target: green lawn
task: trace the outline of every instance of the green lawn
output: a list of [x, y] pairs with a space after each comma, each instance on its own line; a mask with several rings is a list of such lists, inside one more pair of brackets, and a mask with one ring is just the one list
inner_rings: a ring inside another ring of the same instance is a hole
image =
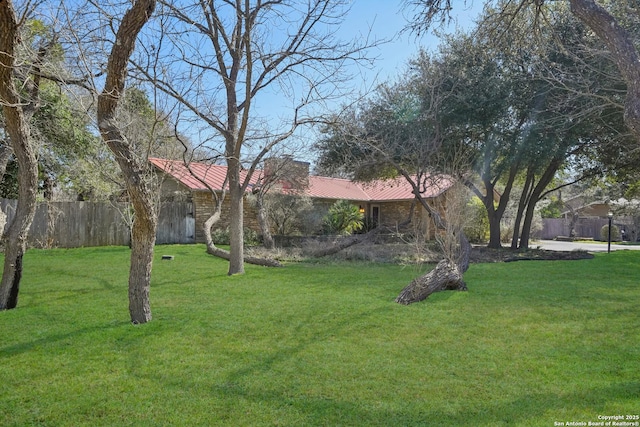
[[[424, 302], [405, 307], [392, 300], [418, 272], [415, 267], [367, 264], [291, 264], [279, 270], [247, 266], [244, 276], [226, 277], [227, 265], [205, 254], [203, 246], [158, 246], [152, 281], [153, 322], [135, 327], [128, 322], [126, 283], [129, 251], [125, 248], [98, 248], [28, 251], [18, 309], [0, 313], [0, 426], [169, 426], [173, 425], [272, 426], [552, 426], [556, 423], [598, 421], [598, 416], [640, 414], [640, 252], [601, 253], [591, 260], [554, 262], [533, 261], [472, 265], [465, 277], [470, 291], [438, 293]], [[163, 253], [176, 256], [173, 261], [159, 261]]]

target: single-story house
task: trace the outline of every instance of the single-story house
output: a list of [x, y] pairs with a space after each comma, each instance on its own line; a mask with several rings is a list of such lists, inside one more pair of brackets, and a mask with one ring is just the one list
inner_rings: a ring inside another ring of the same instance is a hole
[[[270, 170], [278, 168], [285, 162], [287, 171], [278, 175], [277, 182], [270, 191], [281, 191], [286, 192], [295, 189], [297, 193], [311, 198], [315, 207], [324, 212], [334, 203], [339, 200], [347, 200], [359, 207], [360, 211], [373, 223], [388, 226], [393, 226], [406, 220], [409, 214], [415, 199], [412, 188], [404, 178], [376, 181], [369, 183], [359, 183], [346, 179], [309, 175], [309, 163], [297, 161], [287, 158], [272, 158], [265, 160], [264, 170], [256, 170], [251, 178], [249, 191], [260, 184], [265, 176], [269, 176]], [[193, 162], [188, 167], [181, 161], [153, 158], [149, 158], [151, 164], [155, 167], [161, 181], [161, 195], [164, 200], [176, 199], [192, 201], [196, 233], [195, 242], [204, 242], [203, 227], [204, 221], [214, 212], [215, 200], [206, 185], [217, 192], [222, 190], [227, 170], [227, 166]], [[452, 179], [445, 177], [433, 179], [434, 183], [422, 195], [436, 206], [444, 206], [446, 202], [446, 192], [452, 185]], [[435, 228], [427, 212], [417, 204], [413, 214], [412, 223], [428, 238], [432, 238], [435, 232]], [[245, 226], [260, 232], [255, 209], [250, 203], [244, 203]], [[228, 226], [228, 204], [224, 203], [218, 228]]]
[[573, 215], [577, 215], [578, 218], [607, 218], [611, 208], [610, 204], [604, 201], [597, 201], [585, 203], [582, 197], [576, 197], [576, 198], [566, 201], [564, 205], [568, 208], [562, 213], [562, 217], [570, 220]]

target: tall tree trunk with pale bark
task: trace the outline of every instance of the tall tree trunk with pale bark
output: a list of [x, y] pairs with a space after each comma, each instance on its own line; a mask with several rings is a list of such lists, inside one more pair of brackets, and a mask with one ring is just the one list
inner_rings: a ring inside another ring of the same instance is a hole
[[229, 187], [230, 217], [229, 224], [230, 254], [228, 275], [240, 274], [244, 274], [244, 235], [243, 231], [244, 223], [244, 214], [243, 201], [244, 193], [240, 179], [240, 162], [235, 158], [227, 158], [228, 167]]
[[104, 89], [98, 98], [98, 124], [102, 138], [113, 153], [125, 177], [127, 190], [133, 206], [135, 214], [132, 228], [131, 261], [129, 279], [129, 310], [132, 323], [139, 324], [148, 322], [152, 318], [149, 298], [151, 274], [157, 222], [157, 213], [153, 190], [149, 181], [148, 166], [146, 159], [138, 159], [134, 149], [123, 134], [116, 121], [116, 108], [124, 90], [128, 61], [134, 49], [137, 36], [142, 28], [150, 18], [155, 8], [156, 0], [137, 0], [125, 14], [118, 30], [107, 65], [107, 76]]
[[18, 175], [19, 194], [15, 217], [6, 234], [6, 244], [4, 266], [0, 288], [0, 310], [11, 309], [17, 306], [18, 296], [23, 267], [23, 258], [26, 247], [27, 235], [35, 214], [38, 171], [36, 153], [32, 143], [28, 117], [29, 113], [25, 113], [25, 108], [34, 107], [28, 104], [23, 108], [23, 103], [13, 83], [13, 69], [15, 65], [15, 50], [19, 42], [19, 25], [12, 2], [8, 0], [2, 0], [0, 4], [0, 102], [2, 106], [5, 119], [5, 127], [10, 139], [10, 143], [17, 160], [19, 170]]

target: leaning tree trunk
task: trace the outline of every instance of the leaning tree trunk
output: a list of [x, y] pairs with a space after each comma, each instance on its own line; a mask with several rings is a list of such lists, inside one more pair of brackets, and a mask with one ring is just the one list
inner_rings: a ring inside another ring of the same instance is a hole
[[449, 260], [445, 259], [439, 262], [433, 270], [426, 274], [413, 280], [408, 286], [404, 288], [395, 301], [398, 303], [406, 305], [424, 300], [430, 295], [435, 292], [446, 290], [467, 290], [466, 284], [463, 280], [462, 274], [456, 264]]
[[157, 215], [155, 203], [147, 172], [147, 162], [139, 160], [134, 150], [120, 130], [116, 118], [116, 111], [119, 100], [124, 90], [127, 66], [135, 45], [136, 38], [142, 28], [150, 18], [155, 8], [156, 0], [137, 0], [125, 14], [116, 35], [116, 39], [107, 63], [107, 75], [104, 90], [99, 96], [97, 110], [98, 124], [102, 138], [113, 153], [125, 177], [126, 187], [134, 209], [134, 221], [132, 226], [131, 261], [129, 279], [129, 310], [132, 323], [137, 324], [145, 323], [151, 320], [151, 313], [149, 296], [151, 273], [157, 223]]
[[398, 303], [406, 305], [426, 299], [430, 295], [435, 292], [455, 289], [467, 291], [467, 287], [462, 279], [462, 277], [469, 267], [469, 260], [471, 253], [471, 245], [460, 225], [456, 223], [448, 223], [443, 219], [438, 210], [429, 205], [421, 193], [420, 189], [405, 170], [398, 169], [411, 185], [417, 200], [430, 215], [437, 229], [445, 233], [444, 240], [439, 242], [446, 259], [439, 262], [434, 270], [419, 278], [414, 280], [402, 290], [396, 299]]
[[10, 134], [19, 168], [18, 176], [19, 190], [17, 206], [15, 216], [5, 236], [5, 255], [4, 266], [0, 288], [0, 310], [16, 308], [17, 304], [20, 282], [22, 276], [23, 262], [28, 232], [35, 215], [36, 207], [36, 196], [38, 172], [36, 155], [29, 139], [29, 128], [19, 108], [13, 108], [4, 106], [4, 111], [7, 129]]
[[403, 289], [395, 301], [401, 304], [406, 305], [424, 300], [433, 293], [441, 291], [450, 290], [466, 291], [467, 287], [463, 279], [463, 274], [468, 270], [471, 247], [465, 235], [461, 232], [458, 236], [459, 245], [458, 252], [454, 258], [446, 258], [440, 261], [433, 270], [422, 276], [415, 279]]
[[[463, 275], [469, 267], [471, 246], [461, 226], [455, 224], [447, 223], [436, 209], [432, 208], [422, 196], [416, 196], [418, 200], [431, 216], [437, 228], [446, 234], [445, 239], [439, 242], [445, 256], [432, 271], [414, 280], [403, 289], [395, 301], [405, 305], [424, 300], [432, 293], [447, 290], [468, 290], [463, 280]], [[415, 195], [420, 193], [413, 183]]]
[[35, 214], [36, 204], [37, 179], [38, 175], [36, 154], [32, 145], [29, 124], [22, 107], [22, 103], [13, 83], [12, 78], [15, 57], [14, 52], [19, 40], [19, 26], [11, 1], [0, 1], [0, 98], [2, 102], [5, 121], [5, 127], [10, 139], [11, 145], [17, 160], [19, 169], [18, 175], [19, 191], [16, 213], [7, 233], [4, 266], [0, 288], [0, 310], [11, 309], [17, 306], [20, 281], [22, 276], [23, 258], [26, 247], [27, 235]]

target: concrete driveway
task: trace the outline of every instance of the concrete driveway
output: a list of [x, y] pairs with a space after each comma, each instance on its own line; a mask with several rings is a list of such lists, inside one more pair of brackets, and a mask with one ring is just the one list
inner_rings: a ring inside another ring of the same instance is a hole
[[[540, 240], [538, 241], [532, 241], [530, 245], [531, 248], [541, 247], [541, 249], [557, 251], [565, 251], [582, 250], [590, 252], [607, 252], [607, 243], [597, 242], [568, 242], [548, 240]], [[640, 250], [640, 245], [625, 245], [615, 244], [611, 243], [611, 251], [620, 250]]]

